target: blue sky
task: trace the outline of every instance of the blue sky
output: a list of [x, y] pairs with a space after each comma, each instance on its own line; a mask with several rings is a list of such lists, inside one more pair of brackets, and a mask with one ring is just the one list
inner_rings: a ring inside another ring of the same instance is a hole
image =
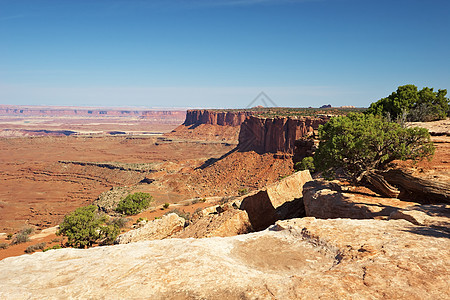
[[245, 107], [263, 90], [279, 106], [304, 107], [330, 104], [334, 106], [349, 105], [364, 107], [395, 90], [401, 84], [415, 84], [420, 88], [426, 86], [442, 89], [450, 89], [450, 1], [443, 0], [186, 0], [0, 0], [0, 104], [98, 106], [177, 107]]

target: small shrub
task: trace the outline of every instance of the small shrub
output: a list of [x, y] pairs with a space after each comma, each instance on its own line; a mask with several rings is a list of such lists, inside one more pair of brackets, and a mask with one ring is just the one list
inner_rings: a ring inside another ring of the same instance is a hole
[[44, 249], [46, 245], [46, 244], [47, 243], [43, 242], [41, 243], [40, 243], [33, 245], [28, 246], [25, 251], [27, 253], [32, 253], [38, 250], [44, 250]]
[[8, 245], [10, 244], [3, 242], [1, 243], [0, 244], [0, 249], [6, 249], [10, 246]]
[[294, 167], [295, 170], [297, 171], [310, 170], [308, 171], [313, 172], [315, 171], [314, 158], [312, 157], [306, 157], [302, 159], [302, 161], [296, 163]]
[[119, 218], [113, 218], [112, 221], [108, 222], [109, 225], [115, 225], [119, 228], [124, 228], [129, 220], [127, 218], [121, 217], [117, 217]]
[[21, 233], [17, 233], [13, 238], [11, 244], [14, 245], [22, 243], [25, 243], [29, 241], [29, 236], [25, 234]]
[[244, 189], [239, 189], [238, 192], [239, 195], [242, 196], [247, 194], [248, 193], [248, 189], [246, 188], [242, 188]]
[[14, 245], [27, 242], [29, 241], [29, 235], [34, 232], [34, 228], [28, 226], [26, 227], [25, 227], [15, 235], [12, 237], [12, 241], [11, 244]]
[[147, 222], [148, 222], [148, 219], [144, 217], [144, 218], [141, 217], [137, 219], [135, 224], [138, 224], [144, 221]]
[[11, 240], [13, 236], [13, 234], [12, 233], [8, 233], [7, 236], [7, 240]]
[[186, 213], [185, 211], [181, 211], [177, 209], [174, 209], [165, 214], [174, 213], [188, 221], [189, 219], [190, 221], [190, 213]]
[[29, 226], [25, 227], [20, 231], [20, 232], [24, 234], [29, 235], [33, 233], [34, 232], [34, 228]]
[[62, 238], [55, 238], [51, 240], [51, 242], [56, 243], [58, 243], [62, 241], [64, 239]]
[[116, 210], [118, 212], [127, 215], [135, 215], [142, 211], [143, 210], [149, 207], [150, 203], [153, 199], [151, 195], [147, 193], [138, 192], [127, 196], [126, 198], [121, 200], [118, 204]]
[[163, 206], [164, 209], [166, 209], [171, 205], [169, 203], [165, 203]]
[[62, 248], [61, 245], [57, 244], [59, 245], [55, 245], [52, 247], [48, 247], [50, 248], [43, 249], [43, 253], [44, 252], [51, 250], [61, 249]]
[[70, 214], [65, 216], [64, 221], [60, 224], [60, 228], [57, 234], [60, 235], [64, 235], [68, 237], [67, 245], [70, 246], [80, 248], [90, 247], [95, 243], [103, 245], [112, 243], [120, 232], [119, 226], [109, 221], [107, 216], [98, 214], [96, 206], [92, 205], [84, 207], [80, 207]]

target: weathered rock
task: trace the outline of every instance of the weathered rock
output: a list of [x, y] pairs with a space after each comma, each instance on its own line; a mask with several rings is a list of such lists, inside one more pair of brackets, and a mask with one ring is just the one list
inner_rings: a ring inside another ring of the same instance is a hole
[[281, 152], [293, 154], [295, 141], [302, 137], [305, 137], [313, 134], [313, 131], [318, 129], [319, 125], [326, 123], [328, 119], [305, 117], [307, 118], [292, 118], [286, 117], [266, 118], [250, 116], [242, 123], [239, 135], [239, 143], [238, 147], [240, 151], [254, 151], [258, 153], [274, 153]]
[[404, 219], [414, 224], [423, 226], [427, 226], [432, 227], [437, 229], [441, 229], [445, 231], [450, 232], [450, 205], [440, 204], [442, 205], [424, 205], [408, 207], [404, 209], [399, 209], [395, 211], [390, 214], [390, 219]]
[[234, 209], [230, 209], [219, 213], [211, 213], [207, 215], [206, 214], [195, 222], [187, 227], [182, 231], [172, 236], [174, 238], [195, 238], [218, 237], [222, 237], [233, 236], [250, 232], [253, 230], [247, 214], [245, 211]]
[[163, 239], [183, 229], [185, 224], [185, 220], [174, 213], [170, 213], [170, 214], [162, 216], [161, 219], [156, 219], [152, 221], [148, 222], [142, 227], [127, 232], [118, 236], [115, 242], [117, 244], [125, 244], [139, 241]]
[[114, 214], [118, 203], [128, 195], [130, 191], [128, 188], [122, 187], [112, 187], [111, 190], [101, 193], [98, 198], [92, 203], [97, 206], [99, 210], [109, 214]]
[[386, 198], [357, 192], [343, 191], [340, 185], [336, 183], [323, 180], [314, 180], [305, 184], [303, 188], [303, 199], [307, 216], [319, 218], [343, 218], [364, 219], [386, 217], [399, 208], [404, 208], [419, 204], [412, 202], [403, 201], [393, 198]]
[[188, 239], [169, 239], [87, 249], [61, 249], [8, 258], [0, 261], [0, 299], [64, 299], [71, 298], [112, 299], [137, 298], [168, 299], [392, 299], [448, 299], [450, 295], [448, 284], [450, 277], [450, 238], [432, 228], [416, 226], [404, 220], [357, 220], [343, 219], [323, 220], [312, 218], [278, 221], [274, 229], [256, 233], [224, 238]]
[[270, 185], [260, 190], [244, 196], [240, 205], [240, 209], [245, 210], [249, 216], [251, 224], [255, 230], [262, 230], [273, 224], [278, 220], [287, 218], [304, 216], [302, 197], [302, 189], [304, 184], [312, 179], [308, 170], [297, 172], [292, 175]]
[[249, 111], [244, 111], [228, 112], [224, 111], [204, 110], [188, 110], [186, 113], [186, 117], [185, 121], [182, 125], [189, 126], [197, 126], [201, 124], [238, 127], [243, 123], [246, 118], [253, 113]]

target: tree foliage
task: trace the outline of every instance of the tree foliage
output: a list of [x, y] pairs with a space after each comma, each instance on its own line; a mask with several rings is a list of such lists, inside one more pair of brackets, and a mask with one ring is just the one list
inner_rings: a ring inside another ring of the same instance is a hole
[[387, 116], [395, 120], [401, 116], [405, 111], [408, 121], [430, 121], [444, 119], [449, 115], [449, 98], [446, 98], [447, 90], [443, 89], [439, 89], [436, 93], [432, 88], [424, 87], [420, 92], [416, 86], [411, 84], [409, 85], [399, 86], [397, 90], [387, 97], [371, 104], [366, 113]]
[[295, 171], [299, 171], [308, 170], [312, 172], [316, 171], [315, 170], [314, 160], [313, 157], [304, 157], [301, 161], [296, 163], [294, 166]]
[[99, 215], [97, 211], [97, 207], [93, 205], [84, 207], [80, 207], [70, 214], [65, 216], [64, 221], [60, 224], [60, 228], [57, 234], [67, 236], [68, 240], [67, 245], [73, 247], [80, 248], [91, 247], [94, 243], [105, 244], [111, 244], [115, 239], [119, 233], [120, 230], [118, 225], [114, 223], [109, 223], [108, 217], [105, 215]]
[[138, 192], [130, 195], [120, 201], [117, 206], [116, 211], [123, 214], [128, 215], [134, 215], [149, 207], [151, 201], [153, 200], [151, 195], [147, 193]]
[[347, 116], [335, 117], [325, 124], [319, 127], [319, 134], [320, 144], [314, 156], [314, 163], [318, 171], [323, 171], [325, 176], [333, 177], [337, 170], [341, 170], [350, 177], [358, 181], [369, 171], [382, 170], [393, 160], [404, 160], [411, 159], [416, 161], [433, 155], [434, 148], [427, 130], [419, 127], [405, 128], [396, 123], [388, 121], [384, 118], [368, 114], [350, 114]]

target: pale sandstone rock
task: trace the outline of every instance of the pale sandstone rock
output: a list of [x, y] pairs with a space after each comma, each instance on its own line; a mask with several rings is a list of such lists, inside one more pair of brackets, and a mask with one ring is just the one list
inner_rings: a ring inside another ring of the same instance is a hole
[[351, 218], [356, 219], [387, 218], [393, 212], [400, 208], [404, 208], [419, 204], [412, 202], [402, 201], [395, 198], [386, 198], [358, 193], [345, 190], [337, 183], [323, 180], [314, 180], [305, 184], [303, 188], [303, 201], [305, 206], [306, 216], [321, 218]]
[[294, 205], [288, 209], [283, 209], [283, 205], [288, 207], [289, 203], [302, 198], [303, 185], [307, 182], [313, 180], [308, 170], [296, 172], [292, 175], [270, 185], [260, 190], [244, 196], [240, 204], [240, 209], [245, 210], [248, 214], [251, 224], [255, 230], [262, 230], [273, 224], [277, 220], [287, 218], [287, 215], [299, 208], [303, 209], [303, 203], [293, 203]]
[[157, 219], [148, 222], [143, 226], [137, 229], [132, 230], [118, 236], [115, 242], [117, 244], [125, 244], [139, 241], [163, 239], [183, 229], [185, 224], [185, 220], [174, 213], [170, 213], [170, 214], [162, 216], [161, 219]]
[[432, 228], [418, 226], [403, 220], [362, 220], [340, 219], [323, 220], [312, 218], [278, 221], [272, 230], [224, 238], [186, 239], [168, 239], [86, 249], [64, 249], [7, 258], [0, 262], [0, 299], [81, 299], [138, 299], [142, 298], [161, 299], [391, 299], [449, 299], [450, 263], [450, 237]]
[[399, 209], [391, 213], [390, 216], [391, 219], [404, 219], [414, 224], [424, 226], [428, 226], [441, 229], [445, 231], [450, 232], [450, 205], [441, 204], [439, 205], [422, 205], [418, 206], [408, 207], [404, 209]]
[[[191, 238], [222, 237], [233, 236], [250, 232], [253, 230], [246, 212], [242, 210], [233, 209], [229, 209], [221, 213], [211, 213], [206, 215], [205, 211], [203, 216], [194, 223], [185, 228], [181, 231], [173, 235], [174, 238]], [[215, 207], [216, 211], [217, 207]]]

